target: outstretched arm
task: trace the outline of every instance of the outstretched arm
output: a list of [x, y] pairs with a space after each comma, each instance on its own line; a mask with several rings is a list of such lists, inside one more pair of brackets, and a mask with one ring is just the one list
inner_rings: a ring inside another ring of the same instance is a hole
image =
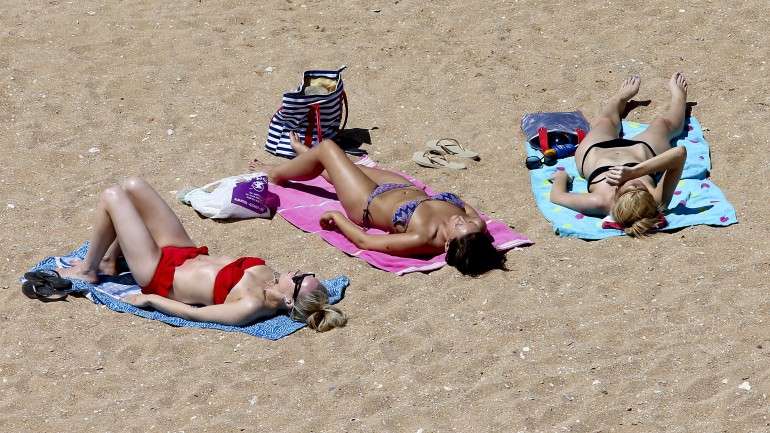
[[236, 302], [200, 307], [196, 307], [174, 300], [166, 298], [153, 294], [138, 294], [124, 297], [123, 301], [141, 308], [151, 307], [161, 312], [188, 320], [219, 323], [229, 325], [246, 325], [261, 317], [259, 303], [250, 299], [242, 299]]
[[430, 245], [428, 241], [418, 234], [412, 233], [401, 233], [395, 234], [373, 235], [367, 233], [341, 213], [337, 211], [323, 213], [320, 223], [323, 228], [327, 230], [332, 230], [337, 229], [359, 248], [366, 250], [384, 252], [395, 255], [429, 254], [436, 252], [436, 248]]
[[554, 203], [588, 215], [599, 216], [603, 217], [607, 215], [607, 211], [601, 199], [593, 193], [579, 194], [568, 192], [570, 180], [568, 175], [563, 171], [558, 171], [553, 178], [553, 185], [550, 195], [550, 200]]

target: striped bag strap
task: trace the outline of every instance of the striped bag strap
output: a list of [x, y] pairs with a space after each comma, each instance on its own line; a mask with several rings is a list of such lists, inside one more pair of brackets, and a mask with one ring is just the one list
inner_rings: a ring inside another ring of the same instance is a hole
[[305, 135], [304, 144], [309, 147], [312, 146], [313, 134], [313, 127], [315, 126], [317, 135], [317, 139], [319, 144], [323, 140], [323, 136], [321, 127], [320, 110], [320, 103], [310, 104], [310, 109], [308, 113], [308, 118], [307, 127]]
[[343, 130], [345, 127], [347, 123], [349, 111], [348, 102], [347, 96], [345, 90], [342, 90], [340, 97], [341, 100], [345, 111], [345, 115], [344, 120], [342, 124], [339, 128], [339, 130]]
[[[345, 112], [345, 116], [341, 126], [337, 129], [341, 130], [345, 128], [347, 123], [349, 113], [348, 100], [346, 92], [345, 93], [344, 87], [340, 95], [341, 100], [344, 107]], [[342, 65], [337, 71], [337, 78], [340, 82], [342, 81], [341, 74], [347, 67], [347, 65]]]

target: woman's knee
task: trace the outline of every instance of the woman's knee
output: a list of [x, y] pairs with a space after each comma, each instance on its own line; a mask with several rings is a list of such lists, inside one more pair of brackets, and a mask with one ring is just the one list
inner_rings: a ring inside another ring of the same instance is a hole
[[665, 117], [658, 117], [651, 121], [649, 128], [654, 128], [659, 129], [663, 131], [668, 135], [677, 132], [681, 127], [681, 125], [676, 123], [670, 119]]
[[620, 125], [619, 121], [617, 119], [607, 116], [601, 116], [595, 117], [591, 123], [591, 128], [596, 129], [603, 128], [601, 129], [614, 130], [619, 129]]
[[119, 202], [127, 199], [126, 193], [119, 185], [114, 185], [109, 187], [102, 191], [100, 195], [100, 201], [105, 204], [110, 204]]
[[126, 179], [122, 182], [122, 187], [125, 191], [130, 193], [138, 191], [145, 190], [152, 187], [143, 179], [139, 177], [133, 177], [133, 176]]
[[329, 154], [338, 153], [342, 152], [341, 148], [333, 141], [329, 139], [323, 139], [318, 145], [319, 152], [323, 154]]

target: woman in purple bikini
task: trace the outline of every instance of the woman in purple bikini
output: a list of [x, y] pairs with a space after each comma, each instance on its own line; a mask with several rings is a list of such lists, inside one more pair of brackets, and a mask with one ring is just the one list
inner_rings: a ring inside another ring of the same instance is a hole
[[[303, 145], [296, 135], [292, 134], [292, 145], [298, 155], [294, 160], [268, 168], [270, 180], [279, 185], [292, 180], [308, 180], [321, 175], [333, 184], [347, 215], [334, 211], [323, 213], [320, 223], [323, 229], [337, 229], [361, 249], [378, 251], [401, 256], [432, 255], [447, 252], [446, 261], [464, 274], [476, 276], [494, 268], [504, 268], [505, 255], [495, 249], [485, 223], [474, 209], [466, 204], [456, 194], [445, 192], [430, 196], [402, 176], [388, 171], [355, 165], [333, 141], [325, 140], [312, 149]], [[384, 235], [367, 234], [361, 227], [379, 229], [389, 233]]]

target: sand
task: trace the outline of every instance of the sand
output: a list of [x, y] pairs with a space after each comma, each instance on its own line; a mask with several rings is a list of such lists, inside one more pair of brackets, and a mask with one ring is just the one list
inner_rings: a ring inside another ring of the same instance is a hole
[[[55, 1], [3, 2], [0, 23], [0, 241], [0, 432], [563, 432], [767, 432], [770, 386], [768, 215], [768, 141], [770, 125], [767, 54], [770, 8], [766, 2], [502, 1], [286, 1], [79, 2]], [[322, 334], [305, 329], [277, 343], [237, 334], [176, 328], [109, 311], [81, 298], [46, 304], [23, 297], [17, 278], [43, 255], [66, 252], [88, 236], [97, 193], [130, 174], [145, 177], [172, 203], [175, 190], [240, 172], [254, 155], [271, 160], [262, 149], [268, 121], [280, 102], [280, 93], [296, 86], [304, 69], [344, 65], [351, 110], [349, 127], [371, 129], [372, 144], [363, 146], [378, 162], [415, 174], [441, 189], [452, 190], [531, 237], [537, 245], [508, 253], [510, 272], [496, 271], [474, 280], [447, 268], [427, 275], [393, 276], [340, 253], [316, 237], [299, 232], [281, 218], [222, 224], [198, 218], [188, 207], [172, 204], [195, 239], [226, 255], [258, 254], [280, 269], [314, 269], [324, 276], [349, 275], [353, 281], [341, 306], [350, 316], [349, 327]], [[679, 68], [688, 74], [694, 110], [712, 146], [713, 178], [736, 207], [740, 224], [725, 228], [695, 227], [642, 240], [618, 238], [597, 242], [559, 239], [536, 209], [528, 184], [518, 123], [524, 112], [582, 109], [591, 116], [629, 72], [644, 76], [639, 99], [653, 102], [632, 112], [628, 119], [645, 121], [666, 109], [668, 77]], [[483, 155], [463, 173], [417, 168], [408, 158], [430, 138], [453, 136]]]

